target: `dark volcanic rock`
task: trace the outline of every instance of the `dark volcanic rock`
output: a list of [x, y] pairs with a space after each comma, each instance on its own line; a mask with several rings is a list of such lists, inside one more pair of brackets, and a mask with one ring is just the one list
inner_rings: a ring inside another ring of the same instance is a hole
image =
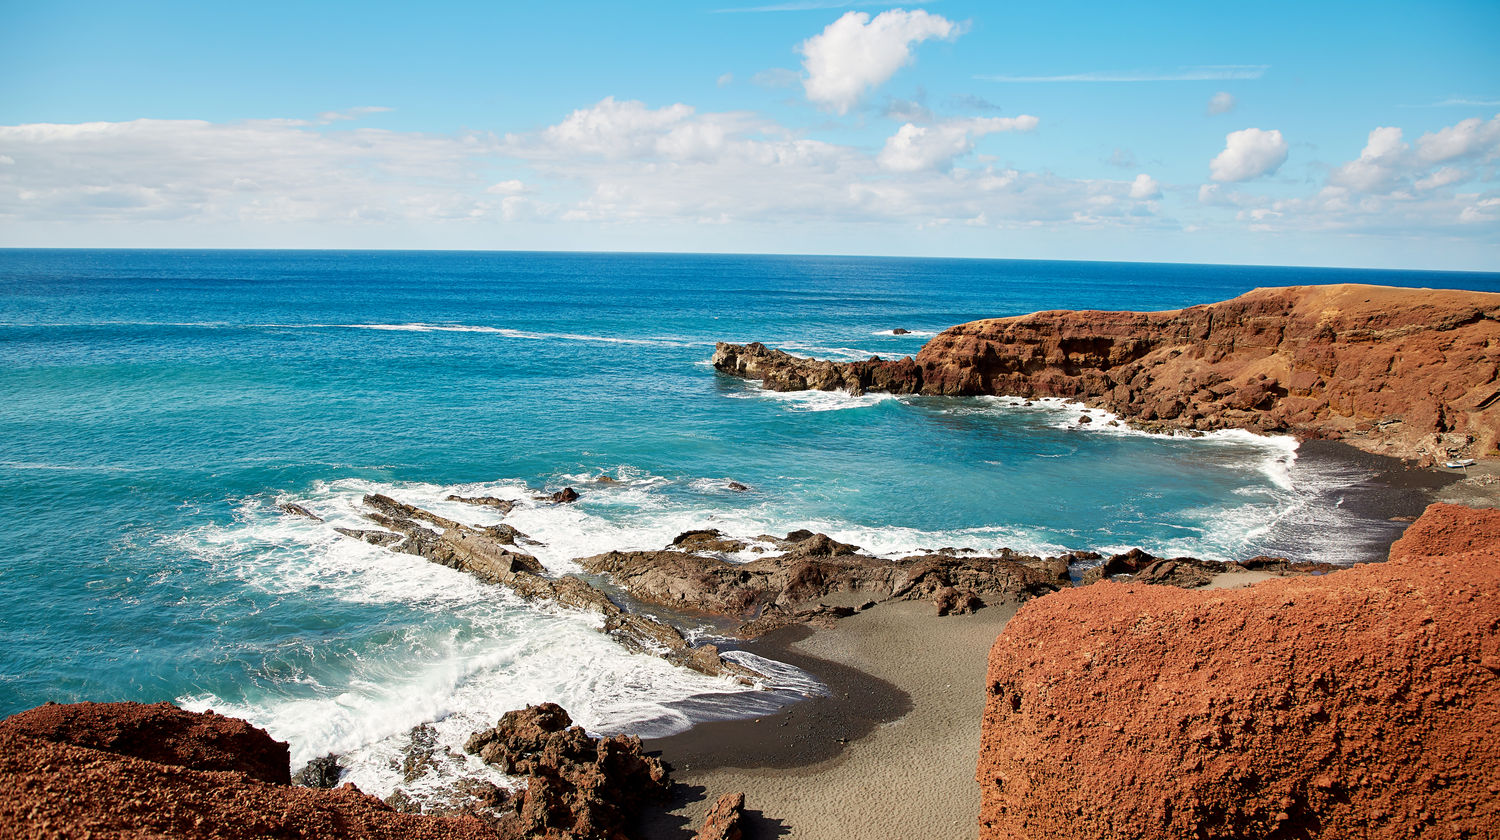
[[310, 519], [317, 522], [323, 522], [323, 519], [303, 506], [295, 503], [282, 503], [277, 506], [279, 510], [290, 515], [297, 516]]
[[575, 502], [580, 498], [580, 494], [571, 487], [566, 487], [552, 494], [548, 497], [553, 503], [561, 504]]
[[1331, 564], [1311, 562], [1294, 562], [1286, 559], [1261, 556], [1238, 562], [1221, 563], [1185, 557], [1167, 559], [1154, 556], [1137, 548], [1125, 553], [1112, 556], [1099, 565], [1085, 571], [1082, 577], [1082, 585], [1089, 585], [1106, 578], [1127, 579], [1136, 582], [1167, 585], [1189, 589], [1201, 587], [1209, 583], [1219, 574], [1237, 569], [1263, 572], [1283, 576], [1322, 574], [1342, 568]]
[[[527, 600], [556, 603], [566, 607], [602, 613], [605, 619], [603, 631], [629, 650], [650, 654], [713, 676], [724, 675], [748, 682], [758, 676], [752, 671], [720, 657], [714, 645], [692, 646], [678, 630], [653, 617], [629, 613], [614, 603], [604, 592], [576, 576], [546, 577], [544, 566], [531, 555], [511, 550], [509, 546], [524, 535], [509, 526], [473, 528], [379, 494], [368, 494], [363, 501], [375, 511], [366, 515], [374, 521], [405, 536], [393, 549], [472, 574], [485, 582], [503, 585]], [[442, 529], [434, 532], [429, 524]]]
[[748, 486], [740, 482], [731, 480], [726, 485], [727, 489], [737, 492], [744, 492], [750, 490]]
[[506, 713], [493, 729], [473, 734], [464, 748], [507, 774], [528, 776], [526, 789], [515, 797], [512, 805], [527, 832], [567, 838], [627, 838], [626, 830], [642, 805], [665, 799], [670, 787], [669, 775], [659, 759], [643, 754], [640, 739], [633, 736], [615, 736], [595, 740], [579, 726], [573, 726], [567, 712], [555, 704], [547, 703]]
[[0, 729], [12, 734], [143, 759], [157, 763], [199, 770], [235, 770], [262, 781], [284, 785], [291, 784], [288, 746], [242, 720], [209, 713], [201, 714], [188, 712], [170, 704], [108, 703], [89, 702], [65, 705], [48, 704], [11, 716], [0, 723]]
[[816, 603], [835, 593], [862, 593], [875, 600], [928, 600], [945, 587], [954, 587], [978, 598], [1026, 597], [1068, 587], [1067, 559], [1044, 559], [1011, 553], [1001, 557], [956, 557], [944, 555], [923, 555], [892, 561], [855, 553], [857, 548], [831, 540], [827, 535], [793, 532], [783, 544], [791, 548], [785, 555], [740, 563], [678, 551], [612, 552], [578, 560], [590, 572], [608, 574], [635, 598], [673, 608], [700, 611], [747, 620], [740, 633], [751, 636], [793, 622], [838, 617], [840, 609]]
[[713, 553], [735, 553], [744, 550], [748, 545], [742, 541], [731, 539], [718, 530], [695, 530], [682, 533], [672, 540], [671, 547], [686, 551]]
[[905, 335], [910, 334], [910, 330], [903, 328], [893, 328], [892, 333], [894, 335]]
[[457, 495], [448, 495], [445, 500], [459, 502], [471, 505], [489, 507], [498, 510], [503, 514], [512, 512], [515, 502], [491, 496], [475, 497], [465, 497]]
[[338, 763], [338, 755], [331, 754], [311, 760], [305, 767], [292, 777], [292, 783], [300, 786], [324, 789], [336, 788], [344, 770]]
[[354, 529], [339, 527], [334, 527], [335, 531], [342, 535], [378, 546], [388, 547], [401, 541], [404, 537], [400, 534], [379, 530]]

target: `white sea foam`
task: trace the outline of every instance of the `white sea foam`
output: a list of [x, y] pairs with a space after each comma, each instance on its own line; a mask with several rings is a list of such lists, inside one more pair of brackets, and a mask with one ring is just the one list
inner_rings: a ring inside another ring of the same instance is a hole
[[878, 336], [895, 337], [918, 338], [933, 337], [937, 335], [936, 332], [917, 330], [909, 330], [903, 334], [896, 334], [893, 329], [888, 329], [874, 332], [871, 335]]
[[814, 345], [799, 343], [785, 343], [779, 345], [779, 349], [799, 358], [823, 360], [844, 361], [863, 361], [879, 354], [869, 350], [856, 348]]
[[791, 412], [817, 412], [864, 408], [901, 398], [888, 393], [871, 392], [861, 395], [853, 395], [846, 391], [803, 391], [781, 392], [755, 387], [741, 391], [731, 392], [725, 396], [741, 399], [761, 399], [781, 403]]

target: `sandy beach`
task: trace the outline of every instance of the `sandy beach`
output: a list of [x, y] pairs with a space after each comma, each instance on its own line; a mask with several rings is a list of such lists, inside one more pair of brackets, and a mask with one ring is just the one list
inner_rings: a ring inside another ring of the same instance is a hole
[[[641, 833], [652, 840], [688, 840], [700, 824], [704, 812], [722, 793], [745, 792], [751, 837], [820, 840], [855, 837], [951, 840], [978, 836], [979, 789], [972, 779], [977, 758], [987, 656], [995, 638], [1020, 606], [1016, 602], [989, 606], [970, 616], [937, 617], [930, 602], [888, 602], [842, 620], [830, 628], [789, 627], [748, 644], [746, 649], [808, 669], [830, 687], [830, 696], [797, 703], [760, 719], [706, 723], [678, 736], [646, 742], [672, 766], [676, 787], [669, 808], [646, 818]], [[1338, 460], [1375, 473], [1346, 493], [1348, 509], [1391, 528], [1371, 545], [1365, 560], [1383, 561], [1387, 544], [1432, 500], [1494, 507], [1497, 503], [1497, 466], [1488, 462], [1464, 475], [1444, 469], [1420, 469], [1399, 460], [1368, 454], [1339, 443], [1306, 442], [1300, 457], [1309, 461]], [[1240, 588], [1271, 578], [1269, 573], [1234, 570], [1219, 575], [1207, 588]]]
[[[644, 825], [644, 836], [659, 840], [691, 837], [705, 809], [723, 793], [744, 791], [754, 836], [809, 840], [857, 837], [898, 837], [910, 840], [949, 840], [976, 836], [980, 793], [972, 777], [978, 754], [986, 661], [992, 642], [1019, 606], [1013, 603], [987, 607], [970, 616], [937, 617], [930, 602], [892, 602], [878, 606], [787, 644], [789, 652], [835, 665], [840, 679], [828, 681], [836, 697], [795, 705], [757, 721], [708, 724], [672, 738], [649, 742], [672, 766], [678, 786], [671, 810]], [[777, 745], [812, 754], [810, 763], [790, 761]], [[805, 659], [797, 663], [822, 676], [829, 670]], [[868, 731], [863, 737], [849, 738], [860, 727]]]

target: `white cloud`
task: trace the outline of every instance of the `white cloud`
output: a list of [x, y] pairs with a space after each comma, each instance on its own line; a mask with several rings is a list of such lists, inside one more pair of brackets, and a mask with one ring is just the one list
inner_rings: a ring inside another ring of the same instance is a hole
[[987, 134], [1011, 131], [1031, 131], [1040, 123], [1035, 116], [1023, 115], [1015, 118], [979, 118], [955, 120], [929, 126], [919, 126], [908, 122], [887, 140], [877, 159], [878, 164], [886, 170], [896, 172], [945, 171], [951, 168], [955, 159], [972, 151], [976, 139]]
[[1390, 191], [1402, 174], [1401, 169], [1408, 147], [1402, 140], [1403, 131], [1397, 127], [1378, 127], [1369, 133], [1367, 143], [1358, 158], [1343, 165], [1331, 173], [1329, 183], [1363, 192]]
[[0, 149], [26, 163], [0, 171], [0, 218], [39, 221], [64, 219], [108, 221], [185, 220], [225, 222], [296, 222], [342, 220], [426, 220], [467, 218], [488, 206], [478, 191], [477, 161], [494, 155], [496, 140], [485, 134], [434, 135], [365, 129], [319, 130], [295, 120], [269, 120], [222, 124], [191, 120], [137, 120], [129, 122], [0, 126]]
[[1500, 114], [1486, 122], [1472, 117], [1437, 132], [1424, 135], [1417, 142], [1418, 155], [1424, 162], [1437, 163], [1459, 158], [1480, 157], [1487, 160], [1500, 157]]
[[1207, 107], [1207, 112], [1212, 115], [1224, 114], [1231, 111], [1236, 107], [1237, 101], [1234, 96], [1226, 92], [1221, 91], [1216, 93], [1209, 99]]
[[725, 87], [733, 83], [734, 79], [734, 74], [731, 72], [725, 72], [717, 78], [716, 83], [718, 87]]
[[1138, 200], [1149, 200], [1161, 197], [1161, 189], [1158, 181], [1146, 174], [1142, 173], [1136, 176], [1130, 187], [1129, 197]]
[[960, 34], [960, 27], [947, 19], [921, 10], [909, 11], [894, 8], [872, 18], [864, 12], [848, 12], [800, 45], [806, 77], [803, 82], [808, 100], [843, 115], [855, 106], [865, 92], [886, 82], [901, 68], [913, 61], [911, 45], [933, 38], [952, 38]]
[[1454, 167], [1442, 167], [1426, 177], [1419, 179], [1413, 184], [1418, 191], [1429, 191], [1462, 182], [1471, 177], [1471, 173]]
[[1211, 179], [1222, 182], [1240, 182], [1275, 172], [1285, 161], [1288, 155], [1288, 145], [1279, 130], [1268, 131], [1254, 128], [1229, 133], [1226, 137], [1226, 147], [1210, 163]]
[[545, 130], [545, 139], [559, 148], [582, 154], [596, 154], [616, 158], [634, 157], [652, 150], [663, 137], [663, 130], [673, 128], [695, 113], [692, 107], [680, 103], [653, 111], [639, 101], [617, 101], [612, 97], [608, 97], [593, 106], [575, 110], [561, 122]]
[[526, 192], [526, 187], [524, 183], [518, 179], [512, 179], [496, 183], [485, 189], [485, 192], [489, 194], [506, 195], [517, 195]]

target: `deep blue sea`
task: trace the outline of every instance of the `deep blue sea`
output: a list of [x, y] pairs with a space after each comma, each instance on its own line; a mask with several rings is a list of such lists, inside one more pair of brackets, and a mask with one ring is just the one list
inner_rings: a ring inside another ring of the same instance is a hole
[[[1357, 469], [1298, 465], [1295, 442], [1229, 433], [1191, 440], [1126, 432], [1101, 422], [1079, 429], [1077, 406], [1007, 400], [767, 393], [708, 367], [715, 340], [754, 341], [834, 360], [913, 354], [938, 330], [969, 320], [1055, 308], [1166, 309], [1226, 299], [1258, 286], [1358, 282], [1500, 291], [1500, 275], [1178, 265], [821, 257], [415, 252], [38, 251], [0, 250], [0, 716], [50, 700], [166, 700], [246, 717], [292, 743], [294, 763], [338, 751], [361, 789], [385, 795], [402, 781], [389, 762], [411, 726], [432, 720], [450, 745], [525, 702], [560, 701], [589, 729], [660, 734], [689, 725], [675, 700], [732, 687], [614, 647], [587, 616], [532, 606], [451, 570], [335, 535], [333, 525], [360, 527], [359, 498], [376, 490], [475, 524], [500, 521], [497, 512], [443, 501], [449, 493], [498, 495], [522, 501], [505, 520], [541, 542], [535, 553], [554, 572], [575, 570], [574, 558], [612, 549], [660, 548], [683, 530], [711, 526], [741, 537], [810, 527], [885, 556], [942, 546], [1051, 552], [1131, 548], [1225, 560], [1294, 547], [1299, 558], [1341, 560], [1368, 525], [1339, 507], [1339, 489], [1362, 478]], [[582, 491], [573, 506], [536, 504], [527, 489]], [[328, 519], [327, 525], [280, 514], [277, 503], [297, 501]]]

